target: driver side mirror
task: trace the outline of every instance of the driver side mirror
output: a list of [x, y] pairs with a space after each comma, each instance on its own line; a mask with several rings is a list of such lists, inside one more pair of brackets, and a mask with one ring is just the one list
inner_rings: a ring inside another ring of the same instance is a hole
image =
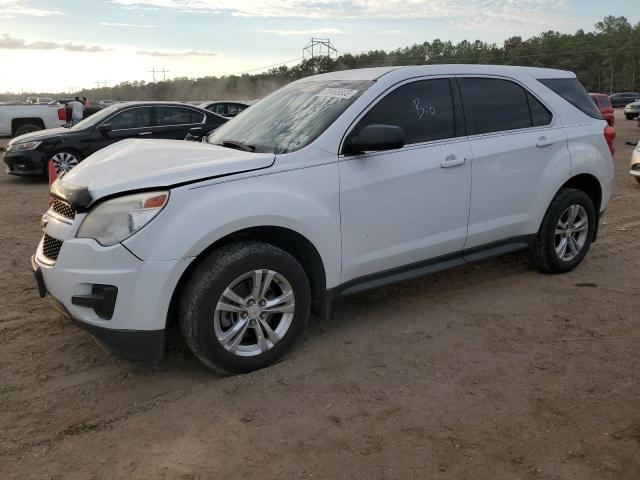
[[104, 124], [99, 127], [99, 132], [105, 136], [108, 136], [108, 133], [112, 131], [112, 125], [110, 124]]
[[401, 127], [393, 125], [377, 124], [372, 124], [363, 128], [359, 134], [348, 139], [346, 143], [346, 149], [347, 153], [354, 154], [362, 153], [368, 151], [380, 151], [397, 149], [405, 146], [405, 135], [404, 131]]

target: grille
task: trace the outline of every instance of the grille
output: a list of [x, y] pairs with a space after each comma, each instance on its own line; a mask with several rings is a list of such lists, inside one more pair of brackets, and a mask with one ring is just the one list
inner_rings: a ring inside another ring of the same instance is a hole
[[49, 259], [55, 261], [57, 260], [59, 252], [63, 243], [63, 241], [56, 239], [52, 237], [45, 233], [43, 244], [43, 255]]
[[53, 211], [67, 218], [71, 219], [75, 219], [75, 212], [70, 205], [60, 200], [55, 199], [51, 207], [52, 211]]

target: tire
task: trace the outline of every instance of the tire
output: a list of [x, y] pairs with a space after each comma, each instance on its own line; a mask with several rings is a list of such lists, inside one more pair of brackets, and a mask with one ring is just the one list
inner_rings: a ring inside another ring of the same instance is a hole
[[29, 133], [42, 130], [42, 127], [39, 126], [35, 124], [24, 124], [19, 127], [15, 130], [14, 137], [20, 136]]
[[[184, 338], [191, 351], [207, 366], [226, 374], [245, 373], [266, 367], [274, 363], [285, 354], [304, 331], [310, 313], [311, 293], [308, 277], [299, 262], [285, 251], [266, 243], [248, 241], [226, 245], [208, 255], [193, 271], [182, 292], [179, 308], [179, 320]], [[262, 305], [266, 301], [277, 302], [276, 298], [284, 298], [290, 287], [294, 304], [276, 303], [273, 308], [288, 311], [288, 313], [265, 313], [269, 306]], [[255, 271], [261, 271], [261, 284], [266, 285], [271, 271], [275, 275], [263, 295], [253, 295]], [[230, 289], [237, 294], [236, 301], [227, 296]], [[250, 307], [253, 297], [258, 301]], [[263, 336], [262, 344], [259, 340], [260, 332]], [[234, 328], [241, 333], [233, 335]], [[260, 313], [262, 306], [266, 311]]]
[[639, 184], [640, 182], [640, 177], [635, 177], [636, 180]]
[[[588, 251], [594, 236], [597, 219], [592, 201], [586, 193], [580, 190], [568, 188], [562, 188], [553, 199], [546, 213], [534, 243], [528, 254], [532, 266], [545, 273], [563, 273], [573, 270], [582, 260]], [[567, 250], [563, 253], [567, 256], [562, 259], [556, 248], [562, 249], [562, 242], [563, 234], [556, 232], [564, 230], [560, 222], [564, 222], [570, 214], [569, 208], [573, 206], [579, 206], [575, 209], [579, 214], [567, 233], [573, 237], [576, 242], [571, 242], [565, 239]], [[588, 222], [584, 230], [573, 229], [573, 225], [578, 225], [581, 217], [586, 217]], [[569, 255], [577, 250], [576, 254], [572, 256]]]
[[82, 156], [73, 150], [67, 149], [63, 149], [53, 153], [48, 160], [53, 162], [56, 172], [58, 178], [66, 173], [79, 164], [82, 160]]
[[625, 118], [628, 120], [633, 120], [635, 117], [635, 115], [625, 114]]

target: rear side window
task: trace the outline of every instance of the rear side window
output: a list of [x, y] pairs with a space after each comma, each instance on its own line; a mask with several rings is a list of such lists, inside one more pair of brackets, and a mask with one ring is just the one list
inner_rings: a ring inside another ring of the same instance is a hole
[[[471, 134], [479, 134], [527, 128], [532, 126], [532, 117], [529, 105], [528, 94], [522, 87], [511, 81], [489, 78], [461, 78], [460, 82], [462, 89], [466, 116], [469, 130]], [[539, 111], [539, 107], [545, 108], [532, 97], [538, 105], [534, 104], [537, 121], [544, 121], [543, 114]]]
[[552, 120], [552, 115], [546, 107], [531, 94], [527, 91], [527, 100], [529, 105], [531, 120], [531, 125], [535, 127], [541, 126], [545, 126], [550, 124]]
[[357, 135], [365, 126], [373, 124], [388, 124], [402, 127], [405, 133], [406, 144], [412, 144], [455, 137], [454, 110], [450, 84], [448, 79], [435, 79], [431, 80], [418, 81], [401, 86], [391, 92], [374, 106], [360, 121], [351, 135]]
[[598, 98], [598, 102], [601, 108], [611, 108], [611, 102], [609, 98], [605, 96], [599, 96]]
[[158, 126], [179, 125], [197, 123], [201, 123], [204, 118], [204, 114], [187, 108], [173, 107], [156, 107], [157, 122]]
[[560, 79], [539, 79], [540, 82], [587, 115], [593, 118], [602, 119], [601, 113], [584, 88], [576, 78], [562, 78]]

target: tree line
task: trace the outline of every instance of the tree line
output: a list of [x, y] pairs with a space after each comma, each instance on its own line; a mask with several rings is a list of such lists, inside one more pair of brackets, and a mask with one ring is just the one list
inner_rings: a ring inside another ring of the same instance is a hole
[[[573, 71], [588, 91], [597, 92], [635, 91], [640, 89], [640, 23], [633, 25], [624, 17], [607, 16], [595, 25], [595, 30], [591, 32], [580, 30], [570, 35], [550, 30], [527, 39], [516, 36], [507, 39], [500, 45], [479, 41], [454, 43], [437, 39], [390, 51], [377, 50], [356, 54], [343, 54], [334, 59], [323, 56], [307, 59], [294, 66], [279, 66], [262, 73], [196, 78], [179, 78], [156, 82], [137, 81], [120, 83], [116, 86], [81, 90], [76, 94], [95, 100], [103, 99], [124, 100], [188, 100], [249, 99], [260, 98], [291, 81], [310, 75], [340, 70], [381, 66], [457, 63], [514, 65], [555, 68]], [[15, 95], [5, 95], [6, 99], [15, 98]]]

